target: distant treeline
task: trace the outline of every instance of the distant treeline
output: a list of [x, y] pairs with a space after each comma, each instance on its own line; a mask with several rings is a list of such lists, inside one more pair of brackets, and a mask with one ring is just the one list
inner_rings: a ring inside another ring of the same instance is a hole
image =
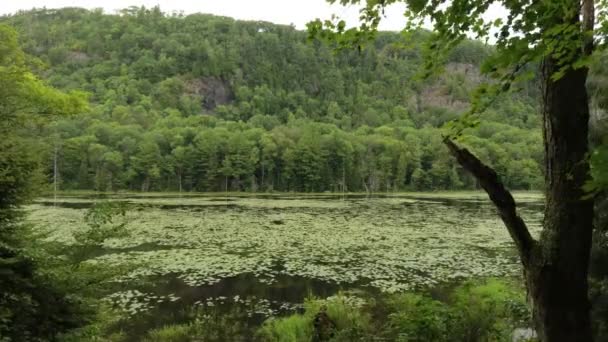
[[[306, 33], [290, 27], [261, 22], [248, 22], [207, 15], [166, 15], [155, 9], [131, 8], [114, 15], [80, 9], [33, 10], [0, 19], [19, 30], [22, 47], [39, 60], [31, 62], [48, 82], [61, 89], [87, 91], [92, 105], [90, 111], [56, 121], [52, 126], [32, 130], [32, 135], [42, 142], [49, 181], [56, 175], [60, 189], [218, 191], [222, 190], [291, 191], [374, 191], [452, 189], [473, 189], [476, 183], [456, 165], [441, 142], [441, 126], [468, 108], [470, 91], [483, 79], [479, 72], [481, 60], [492, 51], [479, 42], [465, 41], [450, 54], [445, 71], [426, 80], [416, 77], [421, 65], [421, 45], [429, 33], [421, 32], [404, 44], [398, 34], [382, 33], [373, 45], [359, 51], [336, 51], [318, 42], [308, 42]], [[462, 141], [498, 170], [509, 187], [517, 189], [539, 188], [541, 181], [542, 148], [536, 99], [538, 88], [530, 82], [519, 92], [499, 97], [484, 115], [481, 126], [469, 131]]]

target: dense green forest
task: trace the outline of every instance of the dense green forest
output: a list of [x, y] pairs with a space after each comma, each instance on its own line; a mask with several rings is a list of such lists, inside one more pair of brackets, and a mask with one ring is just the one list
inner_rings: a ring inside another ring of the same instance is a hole
[[[18, 30], [23, 50], [38, 59], [31, 62], [41, 76], [58, 89], [87, 91], [92, 107], [85, 113], [55, 121], [52, 125], [30, 130], [41, 142], [49, 183], [56, 178], [59, 189], [210, 191], [238, 190], [261, 191], [371, 191], [469, 189], [477, 187], [472, 177], [459, 168], [442, 144], [440, 127], [469, 108], [469, 92], [484, 79], [478, 68], [492, 48], [475, 41], [465, 41], [450, 54], [444, 71], [426, 80], [417, 75], [422, 64], [421, 44], [429, 34], [421, 31], [404, 43], [398, 33], [380, 33], [374, 43], [361, 50], [335, 52], [331, 46], [307, 39], [307, 34], [292, 27], [199, 14], [185, 16], [164, 14], [158, 9], [130, 8], [113, 15], [68, 7], [60, 10], [33, 10], [0, 19]], [[485, 112], [482, 124], [463, 139], [483, 159], [495, 167], [511, 189], [535, 189], [542, 183], [542, 148], [537, 103], [538, 86], [529, 81], [520, 92], [503, 95]]]

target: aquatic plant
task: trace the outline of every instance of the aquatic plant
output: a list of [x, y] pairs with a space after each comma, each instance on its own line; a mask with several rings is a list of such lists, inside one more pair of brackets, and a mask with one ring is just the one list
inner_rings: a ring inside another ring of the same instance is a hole
[[[163, 207], [176, 199], [152, 198], [159, 203], [144, 210], [132, 210], [127, 215], [129, 238], [109, 238], [101, 244], [109, 251], [87, 262], [114, 267], [128, 262], [140, 264], [124, 281], [152, 275], [175, 274], [191, 285], [211, 284], [223, 278], [247, 272], [253, 273], [270, 282], [279, 274], [307, 277], [339, 283], [362, 282], [387, 292], [399, 292], [420, 287], [433, 286], [441, 282], [483, 276], [499, 276], [516, 274], [519, 266], [515, 258], [502, 257], [512, 255], [510, 238], [484, 201], [463, 202], [424, 198], [420, 204], [417, 199], [392, 197], [366, 200], [339, 201], [309, 200], [265, 200], [250, 198], [232, 198], [228, 206], [221, 206], [211, 198], [190, 198], [191, 204], [185, 208], [173, 207], [168, 210]], [[49, 233], [47, 239], [69, 245], [75, 245], [74, 237], [82, 228], [82, 210], [57, 207], [31, 206], [29, 220]], [[524, 214], [533, 219], [537, 217], [538, 209], [523, 209]], [[278, 216], [283, 224], [272, 224]], [[467, 211], [473, 211], [475, 215], [463, 215]]]

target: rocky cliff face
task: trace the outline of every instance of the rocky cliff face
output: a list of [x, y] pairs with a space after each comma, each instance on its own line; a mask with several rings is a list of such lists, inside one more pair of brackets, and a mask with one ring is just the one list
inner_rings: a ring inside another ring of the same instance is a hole
[[202, 99], [202, 104], [203, 108], [210, 111], [214, 109], [219, 105], [223, 105], [231, 103], [234, 99], [234, 94], [228, 82], [216, 77], [211, 76], [207, 77], [204, 77], [192, 80], [188, 84], [188, 93], [199, 95]]

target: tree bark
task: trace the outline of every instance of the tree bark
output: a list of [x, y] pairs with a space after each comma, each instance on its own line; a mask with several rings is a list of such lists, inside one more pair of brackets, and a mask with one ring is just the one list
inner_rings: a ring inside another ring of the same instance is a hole
[[592, 234], [593, 204], [592, 199], [583, 199], [584, 193], [582, 187], [588, 177], [589, 167], [586, 156], [588, 152], [588, 133], [589, 111], [586, 87], [587, 70], [583, 68], [569, 71], [557, 81], [552, 81], [550, 77], [559, 67], [550, 57], [543, 62], [544, 83], [544, 94], [543, 127], [545, 151], [545, 192], [546, 198], [545, 215], [541, 240], [542, 247], [528, 271], [527, 283], [533, 303], [533, 307], [540, 338], [544, 341], [591, 341], [587, 277]]
[[55, 143], [54, 153], [53, 164], [53, 173], [54, 193], [53, 191], [54, 197], [54, 204], [55, 206], [57, 201], [58, 181], [58, 165], [57, 160], [58, 150], [57, 143]]
[[590, 252], [592, 208], [588, 208], [588, 200], [581, 200], [580, 184], [575, 185], [576, 181], [569, 181], [570, 184], [557, 186], [548, 179], [553, 177], [547, 174], [547, 200], [544, 227], [540, 241], [534, 240], [524, 222], [517, 213], [515, 201], [509, 191], [505, 188], [495, 171], [483, 163], [466, 149], [459, 147], [447, 137], [444, 141], [451, 153], [466, 170], [473, 174], [495, 205], [517, 248], [523, 267], [525, 280], [532, 306], [535, 324], [540, 340], [545, 342], [578, 341], [592, 341], [589, 316], [589, 302], [587, 296], [587, 270]]
[[449, 138], [445, 138], [444, 141], [451, 153], [457, 160], [461, 166], [471, 173], [477, 180], [480, 186], [486, 191], [498, 210], [498, 212], [517, 248], [522, 263], [525, 269], [530, 265], [530, 261], [533, 249], [537, 243], [532, 237], [524, 221], [517, 213], [515, 201], [511, 194], [502, 183], [498, 175], [493, 169], [486, 165], [470, 152], [466, 149], [458, 146]]
[[[541, 341], [592, 341], [591, 335], [587, 280], [592, 231], [593, 200], [583, 198], [582, 186], [587, 178], [589, 167], [586, 160], [589, 110], [585, 85], [586, 70], [580, 69], [569, 72], [557, 82], [547, 78], [543, 113], [546, 162], [546, 196], [545, 217], [540, 241], [535, 241], [531, 236], [523, 220], [518, 216], [513, 198], [501, 182], [496, 172], [484, 164], [466, 149], [459, 147], [449, 139], [445, 139], [445, 143], [461, 165], [473, 174], [493, 202], [516, 245], [524, 268], [525, 279], [532, 305], [536, 328]], [[555, 67], [548, 59], [544, 64], [545, 72], [551, 72]]]
[[182, 191], [182, 174], [181, 169], [178, 173], [178, 183], [179, 193], [183, 192]]
[[588, 127], [589, 111], [585, 84], [587, 73], [585, 69], [572, 70], [557, 81], [552, 81], [549, 76], [555, 72], [557, 66], [548, 58], [543, 64], [545, 79], [543, 119], [544, 129], [546, 197], [545, 216], [542, 234], [538, 242], [532, 238], [522, 219], [518, 216], [513, 198], [500, 181], [495, 171], [485, 165], [467, 150], [459, 147], [449, 139], [444, 140], [452, 154], [465, 169], [472, 173], [497, 207], [500, 215], [516, 245], [523, 265], [529, 296], [531, 300], [536, 328], [541, 341], [591, 341], [587, 276], [592, 233], [593, 203], [591, 199], [584, 199], [582, 187], [588, 176], [589, 167], [586, 158], [588, 150]]
[[[585, 199], [582, 188], [588, 176], [589, 166], [587, 159], [588, 147], [589, 106], [586, 84], [588, 70], [584, 67], [576, 69], [572, 67], [579, 58], [590, 55], [593, 50], [593, 39], [587, 33], [593, 30], [594, 16], [594, 0], [572, 1], [568, 4], [578, 8], [578, 14], [556, 12], [546, 29], [565, 23], [576, 25], [580, 24], [582, 34], [570, 40], [574, 53], [569, 60], [559, 62], [551, 55], [546, 56], [542, 64], [543, 99], [543, 131], [545, 154], [545, 214], [542, 232], [538, 242], [532, 238], [522, 219], [518, 216], [513, 198], [500, 181], [495, 171], [484, 164], [467, 150], [459, 147], [447, 137], [444, 141], [463, 168], [472, 173], [497, 207], [501, 217], [516, 244], [524, 269], [525, 278], [538, 336], [544, 342], [591, 341], [590, 306], [588, 298], [588, 272], [593, 226], [593, 200]], [[551, 77], [564, 67], [568, 67], [562, 77], [555, 79]]]
[[265, 173], [264, 163], [262, 160], [261, 165], [261, 187], [262, 191], [265, 191], [264, 181]]

